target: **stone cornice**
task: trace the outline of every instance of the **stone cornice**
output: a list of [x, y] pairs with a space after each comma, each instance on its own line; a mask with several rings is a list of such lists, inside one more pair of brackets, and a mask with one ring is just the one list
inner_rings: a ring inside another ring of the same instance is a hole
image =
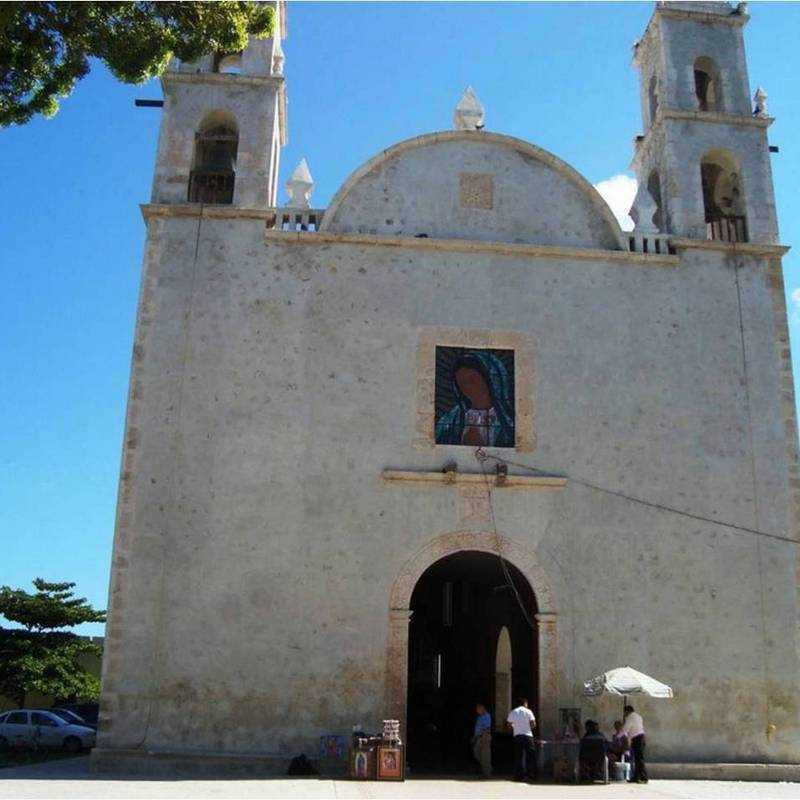
[[276, 210], [272, 208], [251, 208], [229, 205], [210, 205], [198, 203], [182, 203], [180, 204], [141, 204], [140, 209], [143, 216], [146, 221], [154, 217], [194, 217], [236, 219], [252, 219], [263, 220], [268, 223], [273, 223], [276, 215]]
[[658, 111], [656, 124], [660, 123], [662, 119], [678, 119], [721, 124], [727, 124], [766, 128], [774, 122], [774, 117], [758, 117], [697, 110], [687, 110], [661, 107]]
[[691, 249], [718, 251], [733, 254], [737, 253], [768, 258], [782, 257], [790, 250], [790, 246], [739, 242], [735, 243], [701, 239], [670, 237], [670, 243], [677, 251]]
[[653, 15], [673, 19], [686, 20], [690, 19], [701, 23], [722, 24], [741, 27], [747, 24], [751, 17], [747, 14], [741, 14], [734, 10], [727, 14], [695, 10], [689, 7], [680, 8], [676, 7], [666, 7], [658, 4]]
[[[458, 252], [478, 252], [546, 259], [560, 258], [574, 260], [609, 261], [634, 265], [678, 267], [682, 260], [676, 255], [544, 245], [456, 239], [421, 238], [402, 236], [386, 236], [371, 234], [343, 234], [337, 233], [284, 231], [267, 228], [264, 235], [267, 243], [298, 245], [338, 244]], [[229, 205], [184, 204], [142, 204], [140, 208], [144, 219], [175, 217], [260, 220], [273, 225], [279, 208], [246, 208]], [[676, 250], [701, 249], [768, 257], [780, 257], [790, 250], [790, 246], [752, 243], [731, 243], [701, 239], [670, 237], [670, 243]]]
[[510, 474], [503, 476], [479, 473], [467, 473], [435, 471], [400, 470], [386, 469], [381, 472], [381, 477], [384, 482], [400, 484], [411, 483], [443, 487], [454, 485], [477, 485], [487, 487], [499, 487], [520, 488], [536, 490], [560, 490], [565, 488], [567, 484], [567, 478], [562, 476], [542, 476], [514, 475]]
[[660, 133], [664, 126], [664, 121], [668, 119], [690, 121], [702, 123], [736, 125], [748, 127], [767, 128], [775, 121], [773, 117], [757, 117], [709, 112], [697, 110], [687, 110], [671, 108], [659, 107], [653, 125], [640, 137], [636, 137], [634, 154], [631, 163], [631, 168], [635, 167], [647, 152], [653, 139]]
[[312, 245], [329, 244], [348, 244], [379, 247], [473, 253], [488, 253], [535, 258], [601, 261], [609, 261], [633, 265], [677, 267], [681, 260], [675, 255], [661, 254], [648, 254], [618, 250], [603, 250], [599, 249], [458, 239], [420, 238], [405, 236], [388, 236], [369, 234], [344, 234], [325, 232], [296, 232], [268, 230], [264, 234], [268, 243]]
[[268, 86], [279, 89], [285, 85], [285, 77], [277, 75], [250, 75], [223, 73], [167, 71], [161, 77], [162, 84], [175, 83], [188, 83], [228, 85], [232, 87], [245, 85]]

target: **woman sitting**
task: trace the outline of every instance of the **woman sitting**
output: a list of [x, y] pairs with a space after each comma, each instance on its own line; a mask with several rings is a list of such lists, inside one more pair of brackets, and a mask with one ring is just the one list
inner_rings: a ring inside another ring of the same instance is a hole
[[607, 753], [610, 763], [626, 760], [630, 762], [630, 743], [620, 720], [616, 720], [613, 724], [615, 732], [609, 744]]

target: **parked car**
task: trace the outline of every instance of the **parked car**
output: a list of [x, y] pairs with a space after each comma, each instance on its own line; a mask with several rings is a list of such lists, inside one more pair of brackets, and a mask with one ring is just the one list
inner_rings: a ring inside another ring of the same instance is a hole
[[47, 711], [60, 717], [69, 723], [91, 728], [96, 731], [97, 727], [96, 724], [90, 723], [78, 714], [66, 708], [55, 707], [47, 709], [37, 709]]
[[0, 713], [0, 751], [12, 747], [47, 748], [59, 748], [74, 753], [95, 746], [96, 732], [91, 728], [84, 725], [74, 724], [51, 712], [44, 710], [22, 709]]
[[73, 704], [65, 703], [58, 704], [57, 708], [67, 710], [79, 716], [90, 725], [96, 728], [98, 720], [99, 710], [99, 704], [91, 702], [74, 703]]

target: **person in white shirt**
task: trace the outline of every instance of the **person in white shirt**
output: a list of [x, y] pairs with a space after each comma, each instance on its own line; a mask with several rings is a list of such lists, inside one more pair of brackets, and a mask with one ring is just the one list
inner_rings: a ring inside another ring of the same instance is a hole
[[535, 714], [529, 709], [527, 698], [519, 698], [519, 705], [508, 713], [506, 722], [512, 728], [514, 737], [514, 746], [515, 768], [514, 779], [519, 781], [527, 779], [530, 783], [536, 779], [537, 769], [536, 754], [533, 735], [536, 724]]
[[630, 782], [647, 783], [648, 779], [645, 762], [645, 731], [642, 716], [636, 712], [632, 706], [628, 705], [624, 710], [625, 715], [622, 730], [627, 736], [630, 744], [633, 761], [633, 772]]

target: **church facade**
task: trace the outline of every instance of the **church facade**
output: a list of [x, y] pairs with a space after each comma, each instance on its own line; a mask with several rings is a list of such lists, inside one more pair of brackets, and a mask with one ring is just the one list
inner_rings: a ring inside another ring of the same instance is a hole
[[476, 700], [502, 719], [514, 696], [527, 695], [548, 739], [575, 716], [612, 723], [621, 699], [583, 697], [584, 680], [626, 663], [673, 686], [673, 700], [634, 699], [645, 717], [652, 761], [800, 763], [798, 676], [798, 555], [800, 492], [796, 419], [784, 293], [764, 94], [752, 106], [743, 44], [746, 4], [661, 2], [636, 47], [644, 131], [636, 140], [633, 164], [639, 181], [633, 232], [623, 232], [598, 191], [569, 165], [533, 144], [483, 129], [481, 106], [469, 92], [457, 109], [454, 129], [395, 143], [352, 173], [326, 209], [308, 208], [310, 176], [304, 166], [290, 180], [291, 206], [277, 207], [278, 164], [286, 133], [283, 63], [284, 5], [274, 39], [252, 41], [243, 53], [174, 65], [162, 78], [165, 98], [151, 203], [143, 206], [147, 238], [135, 339], [116, 527], [96, 767], [157, 769], [160, 764], [283, 770], [294, 754], [316, 755], [320, 735], [379, 729], [382, 718], [400, 719], [412, 768], [457, 765]]

